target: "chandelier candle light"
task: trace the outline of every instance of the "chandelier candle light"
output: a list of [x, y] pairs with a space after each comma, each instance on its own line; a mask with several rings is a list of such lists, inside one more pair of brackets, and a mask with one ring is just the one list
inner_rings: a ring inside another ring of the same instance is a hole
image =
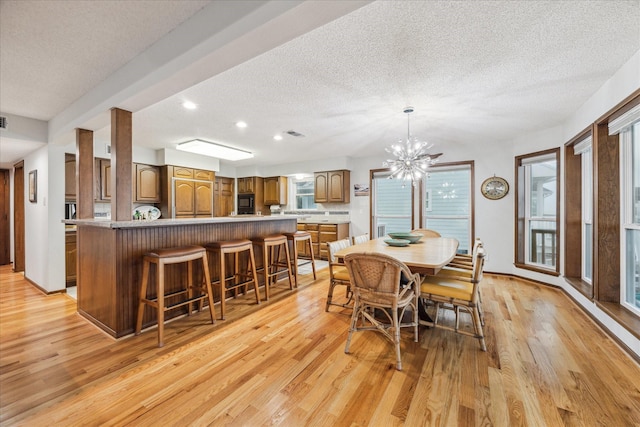
[[391, 173], [388, 179], [402, 179], [404, 188], [406, 180], [410, 179], [414, 186], [427, 174], [429, 167], [436, 163], [438, 158], [443, 153], [434, 154], [430, 154], [426, 151], [434, 145], [420, 140], [410, 134], [410, 114], [414, 111], [413, 107], [406, 107], [403, 111], [407, 116], [407, 137], [405, 141], [399, 140], [397, 144], [385, 149], [386, 152], [394, 155], [397, 159], [390, 159], [383, 162], [383, 166], [391, 168]]

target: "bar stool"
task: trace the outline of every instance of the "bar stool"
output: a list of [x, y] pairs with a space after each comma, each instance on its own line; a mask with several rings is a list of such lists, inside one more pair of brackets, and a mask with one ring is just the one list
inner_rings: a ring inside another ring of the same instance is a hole
[[[240, 238], [240, 240], [225, 241], [213, 242], [206, 245], [206, 250], [219, 256], [220, 263], [219, 266], [219, 280], [214, 280], [214, 283], [219, 283], [221, 298], [221, 318], [225, 320], [225, 309], [226, 291], [230, 290], [234, 290], [234, 296], [237, 296], [237, 289], [244, 286], [244, 294], [246, 294], [248, 285], [253, 283], [255, 291], [256, 301], [260, 305], [256, 267], [252, 241]], [[227, 254], [234, 255], [233, 274], [228, 278], [226, 274], [226, 264], [225, 259]], [[248, 264], [246, 270], [240, 272], [240, 254], [243, 252], [248, 252]], [[232, 284], [227, 283], [232, 280]]]
[[[252, 238], [253, 245], [261, 248], [263, 260], [263, 269], [265, 285], [265, 300], [269, 300], [269, 286], [273, 278], [273, 283], [277, 282], [277, 276], [285, 271], [287, 272], [289, 281], [290, 289], [293, 290], [293, 281], [290, 263], [290, 256], [288, 246], [288, 241], [285, 235], [278, 234], [261, 237]], [[284, 247], [284, 251], [286, 256], [285, 263], [279, 265], [280, 251], [280, 247]]]
[[[188, 306], [188, 316], [192, 313], [191, 303], [199, 300], [201, 309], [203, 300], [208, 299], [212, 324], [215, 324], [215, 316], [211, 284], [206, 251], [204, 247], [195, 245], [181, 247], [158, 249], [145, 254], [143, 260], [143, 272], [140, 293], [135, 334], [140, 334], [142, 324], [145, 304], [157, 309], [158, 327], [158, 347], [164, 347], [164, 312], [184, 305]], [[185, 288], [165, 295], [165, 265], [177, 264], [179, 263], [187, 263], [188, 273], [187, 283]], [[156, 265], [156, 298], [147, 299], [147, 290], [149, 278], [150, 264]], [[204, 283], [197, 286], [193, 286], [193, 260], [202, 260]], [[165, 306], [165, 300], [187, 293], [187, 299]], [[194, 297], [193, 289], [199, 290], [200, 294]]]
[[288, 242], [291, 242], [293, 247], [292, 261], [292, 265], [295, 281], [295, 287], [298, 288], [298, 258], [299, 256], [297, 243], [301, 242], [305, 244], [308, 243], [309, 252], [310, 254], [314, 280], [318, 279], [317, 278], [316, 273], [315, 262], [312, 243], [312, 238], [310, 233], [305, 231], [298, 231], [294, 232], [289, 232], [283, 233], [287, 238]]

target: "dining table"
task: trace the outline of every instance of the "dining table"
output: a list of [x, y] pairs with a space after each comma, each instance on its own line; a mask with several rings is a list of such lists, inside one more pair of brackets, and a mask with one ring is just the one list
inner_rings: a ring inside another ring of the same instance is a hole
[[443, 237], [427, 238], [423, 238], [415, 243], [408, 244], [405, 246], [393, 246], [384, 242], [390, 238], [386, 236], [380, 238], [374, 239], [339, 250], [335, 255], [338, 259], [338, 262], [342, 262], [345, 256], [352, 253], [380, 253], [388, 255], [406, 264], [413, 273], [418, 273], [421, 275], [434, 275], [453, 259], [456, 254], [459, 243], [457, 239]]

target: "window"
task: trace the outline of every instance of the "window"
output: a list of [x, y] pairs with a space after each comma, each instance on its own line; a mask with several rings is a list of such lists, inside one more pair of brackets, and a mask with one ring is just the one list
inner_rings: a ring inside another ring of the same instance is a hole
[[590, 136], [574, 146], [574, 154], [581, 157], [581, 194], [582, 198], [581, 203], [581, 256], [582, 261], [581, 270], [581, 280], [589, 284], [592, 284], [593, 258], [593, 172], [592, 147], [592, 140]]
[[[621, 232], [623, 252], [621, 267], [621, 304], [633, 312], [640, 315], [640, 119], [632, 115], [635, 119], [620, 130], [619, 134], [621, 146], [622, 178], [622, 227]], [[640, 107], [636, 107], [637, 112], [636, 116], [640, 116]], [[610, 133], [613, 127], [610, 123]]]
[[290, 188], [293, 194], [292, 200], [295, 204], [292, 208], [295, 210], [312, 210], [318, 208], [314, 200], [314, 181], [313, 176], [309, 177], [292, 178]]
[[390, 232], [405, 232], [413, 229], [412, 224], [413, 200], [413, 186], [400, 179], [388, 179], [391, 171], [386, 170], [382, 171], [373, 171], [372, 184], [372, 238], [381, 237]]
[[559, 148], [516, 157], [516, 198], [517, 202], [516, 219], [516, 266], [547, 273], [559, 274], [558, 252], [559, 242], [558, 236], [559, 182]]
[[442, 164], [431, 167], [428, 178], [424, 178], [424, 195], [423, 220], [424, 228], [436, 230], [444, 237], [456, 238], [459, 242], [458, 253], [470, 253], [470, 243], [472, 239], [472, 172], [473, 162], [461, 164]]

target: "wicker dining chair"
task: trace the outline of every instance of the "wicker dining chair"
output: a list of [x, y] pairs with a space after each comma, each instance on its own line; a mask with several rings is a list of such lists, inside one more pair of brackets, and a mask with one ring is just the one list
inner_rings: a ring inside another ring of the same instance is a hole
[[[473, 261], [475, 258], [479, 248], [483, 247], [483, 244], [480, 238], [476, 238], [474, 244], [471, 254], [457, 254], [451, 262], [438, 272], [437, 276], [441, 277], [446, 276], [455, 278], [461, 276], [465, 277], [470, 279], [473, 275]], [[482, 304], [482, 295], [481, 290], [478, 290], [478, 307], [482, 326], [485, 326], [485, 319]]]
[[[351, 288], [351, 284], [349, 274], [344, 263], [338, 261], [334, 254], [342, 249], [351, 246], [351, 239], [342, 239], [337, 241], [327, 243], [329, 258], [329, 268], [330, 280], [325, 311], [329, 312], [329, 306], [334, 305], [342, 307], [351, 307], [351, 303], [353, 296]], [[333, 302], [333, 296], [334, 288], [338, 285], [346, 286], [346, 295], [348, 299], [346, 303], [339, 303]]]
[[[479, 339], [482, 350], [486, 352], [486, 347], [481, 316], [480, 285], [483, 275], [484, 260], [486, 255], [484, 248], [479, 246], [473, 262], [473, 273], [470, 277], [463, 275], [455, 276], [443, 275], [427, 276], [423, 279], [420, 289], [421, 304], [431, 301], [435, 307], [435, 313], [432, 317], [433, 321], [420, 320], [421, 324], [445, 329], [472, 336]], [[438, 323], [439, 311], [440, 307], [453, 310], [455, 314], [455, 327]], [[459, 329], [459, 320], [460, 308], [471, 314], [474, 333]]]
[[353, 243], [354, 245], [364, 243], [370, 240], [368, 234], [361, 234], [363, 235], [353, 236]]
[[[385, 254], [375, 253], [352, 253], [345, 256], [345, 263], [349, 272], [355, 300], [345, 351], [348, 355], [353, 333], [358, 331], [371, 330], [382, 332], [394, 344], [396, 356], [396, 370], [402, 370], [402, 365], [400, 349], [400, 329], [404, 327], [411, 327], [414, 331], [414, 341], [418, 342], [418, 287], [420, 283], [420, 274], [413, 274], [405, 264], [398, 260]], [[407, 308], [411, 311], [411, 321], [403, 322]]]
[[441, 237], [440, 233], [434, 230], [428, 229], [415, 229], [411, 231], [414, 233], [418, 233], [423, 235], [423, 237], [428, 238], [432, 238]]

